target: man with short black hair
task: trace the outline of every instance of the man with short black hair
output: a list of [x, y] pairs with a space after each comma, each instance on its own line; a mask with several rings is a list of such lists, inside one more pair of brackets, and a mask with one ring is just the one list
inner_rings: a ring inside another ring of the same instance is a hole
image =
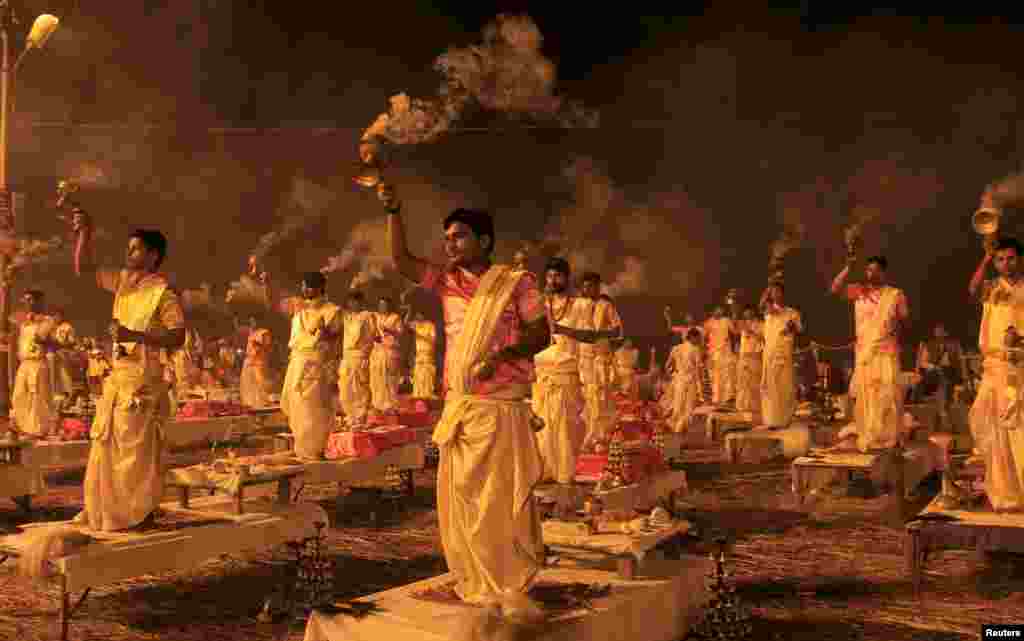
[[84, 509], [75, 519], [96, 530], [113, 531], [145, 526], [153, 521], [163, 495], [162, 430], [172, 413], [160, 352], [179, 349], [185, 342], [185, 317], [178, 296], [169, 286], [167, 278], [158, 271], [167, 254], [167, 240], [159, 230], [136, 230], [129, 239], [123, 270], [101, 269], [96, 266], [91, 243], [92, 233], [90, 221], [84, 215], [72, 221], [78, 236], [76, 246], [76, 273], [94, 278], [99, 287], [115, 294], [110, 332], [113, 343], [111, 372], [104, 382], [103, 391], [90, 432], [92, 442], [84, 483]]
[[569, 294], [570, 265], [564, 258], [554, 257], [547, 262], [544, 274], [546, 295], [544, 302], [548, 321], [552, 329], [552, 345], [536, 355], [534, 359], [537, 382], [534, 387], [533, 408], [546, 425], [538, 435], [538, 441], [544, 462], [545, 478], [563, 484], [571, 484], [575, 476], [576, 461], [581, 449], [586, 432], [586, 427], [581, 415], [584, 407], [579, 369], [578, 343], [569, 333], [582, 327], [581, 314], [583, 307], [579, 298]]
[[[992, 507], [998, 511], [1024, 509], [1024, 409], [1021, 405], [1024, 356], [1021, 334], [1024, 330], [1024, 281], [1021, 277], [1021, 245], [1016, 239], [1006, 238], [1000, 240], [991, 251], [986, 252], [969, 285], [969, 294], [981, 303], [983, 308], [979, 345], [983, 361], [983, 376], [969, 418], [976, 456], [984, 462], [986, 473], [985, 489]], [[997, 274], [996, 279], [984, 280], [988, 265], [993, 265]]]
[[615, 426], [616, 410], [613, 394], [616, 381], [614, 355], [611, 348], [611, 341], [621, 338], [623, 329], [619, 314], [610, 299], [601, 295], [601, 276], [595, 272], [585, 272], [582, 277], [581, 292], [580, 329], [568, 333], [579, 342], [580, 373], [585, 402], [584, 414], [587, 426], [584, 450], [593, 449], [597, 444], [609, 440]]
[[856, 438], [856, 447], [862, 451], [891, 448], [905, 438], [902, 371], [900, 360], [900, 334], [909, 316], [907, 301], [902, 290], [887, 285], [888, 260], [881, 256], [873, 256], [866, 261], [863, 284], [845, 284], [853, 263], [848, 264], [834, 279], [830, 288], [832, 294], [842, 296], [854, 304], [856, 327], [856, 364], [850, 389], [855, 398], [855, 423], [841, 431], [839, 436], [841, 441]]
[[774, 283], [765, 290], [760, 301], [765, 317], [763, 329], [764, 344], [761, 401], [762, 422], [766, 427], [779, 428], [789, 426], [798, 406], [796, 372], [794, 357], [796, 336], [802, 331], [802, 320], [798, 311], [785, 305], [783, 284]]
[[282, 391], [280, 404], [295, 440], [294, 451], [299, 458], [310, 460], [322, 459], [329, 436], [335, 425], [337, 391], [335, 378], [337, 371], [335, 342], [341, 330], [342, 317], [339, 307], [326, 298], [326, 276], [320, 272], [310, 272], [303, 275], [300, 285], [300, 296], [284, 298], [279, 304], [279, 310], [291, 317], [292, 324], [289, 345], [290, 354]]
[[346, 422], [351, 426], [360, 426], [365, 424], [371, 403], [370, 366], [370, 357], [374, 344], [374, 323], [373, 314], [365, 309], [365, 295], [360, 291], [353, 291], [348, 295], [342, 315], [342, 352], [338, 373], [339, 395]]
[[392, 299], [388, 297], [381, 297], [378, 303], [378, 310], [373, 316], [374, 343], [370, 356], [369, 366], [372, 406], [378, 413], [398, 413], [398, 390], [402, 378], [401, 359], [399, 348], [401, 336], [405, 329], [405, 323], [395, 309]]
[[485, 211], [458, 208], [443, 220], [444, 250], [449, 264], [437, 266], [409, 253], [399, 204], [391, 186], [381, 186], [377, 191], [388, 212], [388, 231], [392, 256], [399, 273], [442, 298], [447, 341], [444, 373], [445, 405], [432, 439], [440, 448], [437, 488], [439, 530], [447, 564], [456, 579], [455, 592], [467, 603], [499, 605], [507, 618], [533, 620], [541, 611], [528, 603], [526, 594], [541, 567], [544, 553], [539, 519], [532, 493], [544, 474], [529, 406], [526, 401], [533, 375], [533, 357], [548, 345], [549, 329], [536, 279], [528, 272], [490, 262], [495, 240], [494, 219]]
[[20, 432], [33, 437], [45, 437], [55, 430], [58, 417], [53, 399], [52, 352], [55, 345], [53, 334], [57, 325], [54, 318], [45, 312], [45, 294], [40, 290], [33, 289], [25, 292], [21, 299], [26, 309], [19, 314], [18, 366], [12, 392], [12, 413], [15, 429]]

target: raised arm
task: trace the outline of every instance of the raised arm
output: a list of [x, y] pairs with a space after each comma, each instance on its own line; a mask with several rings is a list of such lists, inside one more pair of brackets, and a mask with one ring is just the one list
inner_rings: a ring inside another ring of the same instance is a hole
[[406, 278], [416, 283], [423, 282], [431, 266], [429, 262], [421, 258], [412, 255], [408, 249], [404, 224], [401, 215], [401, 204], [393, 187], [382, 183], [378, 188], [378, 197], [384, 205], [387, 212], [388, 239], [391, 257], [397, 270]]
[[834, 295], [842, 295], [843, 288], [849, 275], [851, 266], [848, 263], [836, 276], [831, 283], [830, 289], [830, 293]]
[[93, 240], [93, 227], [90, 217], [86, 212], [79, 210], [72, 215], [72, 230], [75, 237], [75, 241], [73, 253], [74, 265], [76, 276], [87, 278], [98, 283], [97, 275], [100, 271], [96, 262]]
[[992, 253], [987, 251], [985, 255], [982, 259], [972, 277], [969, 284], [968, 291], [969, 296], [974, 299], [978, 299], [982, 291], [982, 286], [984, 283], [986, 272], [992, 258]]

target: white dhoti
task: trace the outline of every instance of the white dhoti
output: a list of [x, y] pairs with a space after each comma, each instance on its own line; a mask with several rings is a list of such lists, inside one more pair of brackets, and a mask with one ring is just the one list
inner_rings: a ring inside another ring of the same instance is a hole
[[735, 399], [736, 391], [735, 387], [736, 381], [736, 355], [729, 349], [712, 352], [711, 364], [712, 404], [723, 404]]
[[798, 406], [796, 377], [794, 360], [791, 353], [774, 353], [767, 356], [764, 360], [761, 383], [761, 405], [762, 423], [769, 427], [785, 427], [790, 424]]
[[969, 424], [976, 452], [986, 460], [991, 450], [992, 438], [1000, 423], [1002, 417], [1008, 412], [1011, 402], [1010, 387], [1024, 375], [1019, 367], [1008, 362], [1002, 353], [985, 356], [983, 363], [983, 373], [976, 397], [969, 413]]
[[696, 372], [685, 374], [677, 374], [673, 379], [670, 389], [670, 426], [673, 432], [680, 433], [686, 432], [691, 422], [694, 410], [699, 406], [701, 398], [700, 380]]
[[898, 352], [873, 350], [872, 355], [858, 359], [852, 384], [855, 389], [855, 426], [858, 448], [863, 451], [893, 447], [904, 435], [903, 404], [904, 387], [901, 380], [901, 370]]
[[1003, 354], [985, 356], [983, 376], [976, 398], [969, 415], [969, 422], [976, 450], [984, 462], [986, 471], [985, 488], [989, 501], [994, 509], [1003, 511], [1024, 509], [1024, 409], [1021, 400], [1021, 385], [1024, 381], [1024, 369], [1007, 361]]
[[333, 363], [318, 351], [293, 350], [285, 377], [281, 397], [281, 410], [287, 416], [289, 427], [295, 439], [295, 454], [302, 458], [317, 459], [322, 458], [329, 436], [335, 425], [336, 399]]
[[575, 476], [576, 461], [583, 445], [587, 430], [582, 417], [584, 403], [579, 375], [576, 370], [560, 372], [546, 372], [537, 369], [537, 382], [534, 387], [533, 411], [544, 421], [544, 427], [536, 436], [543, 464], [544, 478], [564, 484], [572, 483]]
[[736, 404], [737, 410], [747, 412], [760, 411], [761, 402], [762, 362], [762, 354], [758, 352], [740, 354], [739, 359], [737, 381]]
[[371, 399], [369, 354], [363, 350], [344, 350], [338, 372], [339, 395], [342, 412], [352, 421], [359, 422], [365, 419], [369, 411]]
[[274, 377], [270, 369], [269, 364], [265, 359], [245, 358], [240, 377], [240, 394], [242, 403], [247, 406], [255, 408], [268, 406], [272, 403], [270, 398], [274, 388]]
[[166, 384], [152, 376], [144, 376], [137, 366], [115, 367], [104, 383], [103, 392], [91, 430], [91, 448], [83, 487], [85, 508], [75, 519], [96, 530], [111, 531], [127, 529], [140, 523], [160, 505], [164, 484], [162, 461], [162, 430], [171, 413]]
[[71, 397], [73, 390], [73, 382], [69, 362], [69, 354], [62, 351], [52, 352], [47, 354], [47, 362], [50, 369], [51, 390], [54, 396]]
[[429, 357], [423, 357], [417, 356], [413, 369], [413, 397], [418, 398], [436, 398], [436, 381], [437, 367], [432, 353]]
[[371, 395], [373, 408], [379, 412], [393, 411], [397, 409], [399, 384], [401, 379], [400, 364], [400, 355], [397, 349], [392, 348], [380, 343], [375, 343], [370, 354], [369, 369]]
[[48, 436], [56, 427], [57, 417], [53, 407], [50, 372], [47, 362], [42, 357], [22, 361], [17, 369], [12, 396], [12, 408], [15, 425], [19, 431], [36, 436]]
[[531, 492], [542, 477], [542, 463], [530, 422], [530, 409], [526, 402], [477, 397], [447, 398], [443, 415], [434, 435], [441, 454], [437, 477], [437, 510], [442, 545], [449, 569], [456, 578], [456, 592], [464, 602], [479, 604], [499, 604], [504, 594], [525, 592], [542, 566], [543, 554], [540, 521]]
[[614, 363], [611, 354], [595, 353], [587, 350], [585, 345], [580, 345], [579, 375], [583, 386], [584, 406], [584, 417], [587, 429], [585, 443], [592, 443], [608, 439], [614, 429], [616, 420], [616, 407], [613, 396], [615, 377]]

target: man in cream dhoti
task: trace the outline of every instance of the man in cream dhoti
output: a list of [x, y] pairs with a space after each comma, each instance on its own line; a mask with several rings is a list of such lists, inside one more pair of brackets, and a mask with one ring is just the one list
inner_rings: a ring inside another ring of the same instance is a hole
[[336, 382], [337, 367], [335, 342], [341, 330], [342, 315], [339, 307], [326, 299], [326, 278], [321, 272], [311, 272], [303, 275], [299, 297], [289, 297], [282, 300], [278, 309], [291, 317], [290, 355], [281, 395], [281, 411], [286, 416], [295, 441], [294, 451], [298, 457], [310, 460], [322, 459], [330, 433], [334, 428], [337, 403]]
[[[984, 462], [986, 473], [985, 489], [994, 510], [1004, 511], [1024, 509], [1024, 412], [1020, 402], [1024, 396], [1024, 351], [1011, 351], [1024, 349], [1019, 336], [1024, 330], [1024, 281], [1020, 274], [1022, 246], [1016, 239], [1001, 239], [992, 252], [987, 253], [975, 273], [969, 287], [970, 294], [982, 302], [983, 308], [979, 345], [983, 359], [983, 377], [969, 415], [969, 420], [975, 447], [974, 455]], [[989, 264], [994, 265], [998, 277], [985, 282], [984, 277]]]
[[105, 531], [122, 530], [150, 523], [163, 495], [162, 430], [172, 412], [159, 352], [181, 348], [185, 339], [185, 318], [179, 299], [169, 286], [166, 277], [157, 272], [166, 255], [168, 242], [161, 232], [154, 230], [137, 230], [129, 240], [124, 268], [120, 270], [98, 269], [92, 256], [90, 227], [87, 220], [78, 225], [79, 275], [93, 275], [99, 287], [114, 294], [113, 319], [110, 330], [113, 346], [112, 371], [105, 381], [91, 431], [91, 446], [84, 484], [84, 509], [75, 519], [94, 529]]
[[579, 369], [585, 402], [584, 413], [587, 430], [583, 450], [589, 450], [599, 442], [608, 441], [615, 426], [616, 408], [613, 396], [615, 381], [615, 365], [611, 342], [622, 337], [622, 323], [617, 311], [611, 301], [600, 294], [601, 276], [594, 272], [586, 272], [581, 281], [581, 297], [577, 304], [581, 306], [580, 315], [580, 329], [571, 331], [569, 335], [579, 341]]
[[63, 309], [56, 308], [51, 312], [55, 326], [52, 334], [53, 348], [47, 355], [50, 368], [51, 386], [55, 400], [59, 399], [64, 402], [70, 401], [73, 395], [73, 386], [72, 369], [76, 360], [75, 347], [78, 339], [73, 326], [65, 318]]
[[702, 363], [701, 335], [698, 329], [692, 327], [686, 334], [682, 343], [674, 347], [666, 364], [666, 370], [673, 376], [666, 405], [670, 417], [669, 424], [673, 432], [681, 433], [686, 432], [689, 427], [694, 411], [699, 405], [703, 394], [701, 377]]
[[886, 284], [888, 262], [883, 256], [868, 258], [865, 268], [865, 283], [845, 285], [850, 269], [848, 264], [831, 283], [831, 293], [842, 295], [854, 304], [856, 328], [856, 362], [851, 389], [855, 397], [855, 423], [839, 433], [840, 442], [855, 437], [857, 449], [863, 450], [892, 448], [906, 436], [903, 415], [903, 386], [901, 374], [899, 333], [909, 314], [906, 298], [902, 291]]
[[29, 289], [21, 298], [27, 310], [21, 315], [18, 345], [19, 366], [16, 373], [12, 395], [12, 411], [15, 429], [24, 434], [36, 437], [45, 437], [55, 430], [58, 415], [54, 406], [50, 365], [47, 355], [56, 346], [52, 336], [57, 323], [53, 317], [45, 313], [45, 298], [43, 292]]
[[437, 372], [436, 359], [436, 348], [437, 330], [434, 322], [426, 320], [423, 314], [418, 312], [410, 324], [415, 339], [414, 352], [413, 375], [413, 398], [436, 399]]
[[537, 609], [528, 605], [525, 596], [543, 562], [540, 522], [531, 493], [544, 473], [526, 399], [532, 377], [532, 358], [548, 344], [548, 326], [536, 281], [529, 273], [490, 263], [494, 240], [493, 218], [486, 212], [458, 209], [444, 220], [444, 250], [450, 262], [446, 267], [435, 266], [410, 254], [393, 189], [385, 186], [378, 191], [389, 212], [388, 223], [392, 257], [400, 273], [442, 298], [447, 344], [444, 373], [446, 395], [444, 411], [433, 437], [440, 449], [437, 489], [439, 528], [446, 561], [456, 580], [455, 591], [465, 602], [500, 605], [506, 617], [517, 618]]
[[249, 407], [259, 408], [271, 405], [271, 396], [277, 388], [278, 384], [277, 377], [271, 368], [270, 357], [273, 344], [270, 330], [260, 327], [249, 332], [246, 343], [245, 357], [240, 376], [240, 395], [243, 404]]
[[370, 356], [369, 373], [373, 409], [381, 413], [396, 413], [398, 409], [398, 393], [402, 375], [401, 369], [400, 338], [405, 328], [402, 318], [395, 310], [391, 299], [383, 296], [378, 303], [378, 311], [373, 315], [374, 343]]
[[342, 351], [338, 374], [339, 396], [342, 410], [345, 415], [345, 421], [351, 426], [365, 425], [371, 402], [370, 369], [370, 355], [374, 345], [374, 323], [373, 314], [365, 309], [365, 295], [361, 292], [355, 291], [350, 293], [345, 303], [346, 309], [342, 316]]
[[712, 317], [705, 321], [703, 334], [706, 338], [712, 391], [711, 403], [715, 405], [726, 405], [735, 401], [736, 387], [736, 356], [732, 344], [732, 337], [736, 330], [734, 322], [725, 313], [724, 308], [718, 307], [713, 312]]
[[748, 307], [744, 312], [744, 318], [740, 322], [740, 346], [737, 370], [737, 382], [736, 405], [738, 411], [760, 413], [761, 409], [761, 389], [763, 373], [764, 324], [756, 315], [756, 310], [752, 307]]
[[761, 382], [761, 412], [763, 425], [770, 428], [781, 428], [789, 425], [798, 406], [796, 372], [794, 357], [795, 338], [802, 330], [802, 320], [798, 311], [784, 304], [784, 291], [782, 283], [775, 283], [766, 289], [761, 298], [761, 306], [764, 313], [764, 339], [763, 366]]
[[639, 360], [639, 350], [634, 347], [631, 340], [626, 339], [615, 353], [616, 374], [619, 391], [630, 399], [639, 400], [639, 386], [637, 374], [637, 368]]
[[544, 467], [544, 478], [563, 484], [572, 484], [575, 474], [576, 460], [581, 450], [586, 432], [586, 428], [582, 416], [584, 405], [579, 369], [578, 345], [576, 340], [557, 328], [578, 329], [583, 325], [580, 316], [583, 309], [579, 299], [568, 293], [570, 266], [564, 258], [549, 259], [545, 271], [546, 296], [544, 303], [547, 318], [553, 334], [551, 346], [537, 354], [534, 359], [536, 375], [533, 409], [546, 425], [537, 436]]

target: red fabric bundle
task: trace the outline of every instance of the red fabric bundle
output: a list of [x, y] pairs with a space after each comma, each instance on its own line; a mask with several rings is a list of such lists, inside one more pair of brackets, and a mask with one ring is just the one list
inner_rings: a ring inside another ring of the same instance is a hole
[[83, 420], [71, 418], [66, 418], [62, 420], [60, 435], [62, 440], [68, 441], [83, 440], [88, 440], [89, 436], [89, 427]]

